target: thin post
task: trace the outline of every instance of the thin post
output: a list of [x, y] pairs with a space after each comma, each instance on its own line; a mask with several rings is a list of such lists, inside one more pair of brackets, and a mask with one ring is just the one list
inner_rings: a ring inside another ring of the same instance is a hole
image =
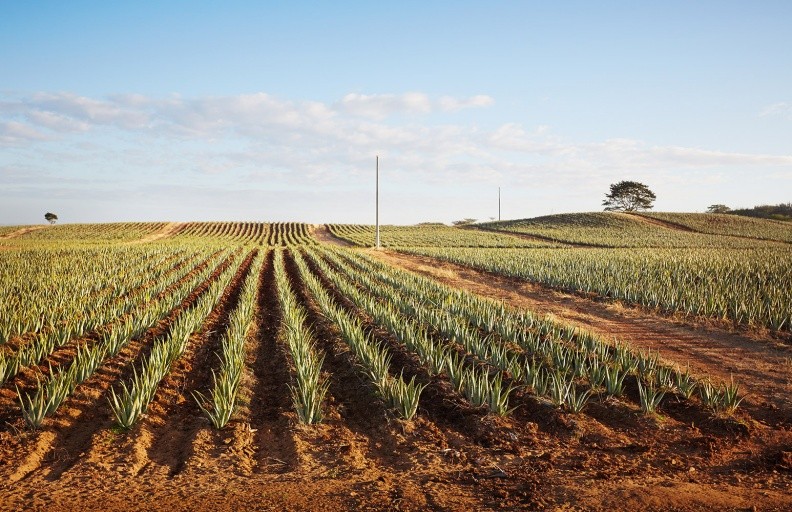
[[378, 160], [378, 154], [376, 157], [376, 194], [375, 192], [376, 201], [376, 248], [380, 250], [380, 238], [379, 215], [379, 183]]
[[498, 221], [502, 220], [501, 219], [501, 187], [498, 187]]

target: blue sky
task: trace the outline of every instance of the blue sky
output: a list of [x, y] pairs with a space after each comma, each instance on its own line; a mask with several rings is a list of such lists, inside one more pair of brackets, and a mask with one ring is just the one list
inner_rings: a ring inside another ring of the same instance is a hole
[[373, 223], [374, 155], [381, 157], [381, 219], [388, 224], [455, 220], [466, 216], [486, 220], [497, 214], [497, 189], [502, 188], [504, 219], [573, 211], [598, 211], [609, 184], [626, 178], [643, 182], [657, 193], [657, 211], [702, 211], [713, 202], [739, 207], [792, 201], [792, 2], [781, 2], [267, 2], [0, 2], [0, 224], [43, 223], [43, 212], [55, 211], [64, 223], [136, 220], [284, 220]]

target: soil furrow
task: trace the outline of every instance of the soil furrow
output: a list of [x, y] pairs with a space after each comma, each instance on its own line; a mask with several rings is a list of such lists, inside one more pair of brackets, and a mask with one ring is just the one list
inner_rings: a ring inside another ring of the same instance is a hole
[[139, 244], [151, 242], [171, 236], [183, 229], [183, 223], [175, 222], [168, 222], [159, 230], [140, 239], [128, 243], [133, 244]]
[[611, 214], [642, 223], [671, 230], [699, 233], [699, 231], [683, 225], [668, 221], [642, 215], [636, 212], [611, 212]]
[[537, 242], [544, 244], [549, 243], [563, 247], [574, 247], [578, 248], [591, 247], [605, 247], [597, 244], [587, 244], [579, 242], [577, 243], [565, 241], [561, 241], [553, 238], [535, 234], [524, 233], [503, 229], [499, 229], [474, 225], [466, 227], [460, 228], [461, 229], [477, 230], [481, 231], [490, 232], [494, 234], [512, 236], [516, 238]]
[[249, 414], [251, 429], [255, 431], [252, 458], [252, 465], [257, 472], [270, 472], [281, 473], [295, 470], [298, 463], [297, 447], [290, 426], [291, 399], [288, 387], [289, 381], [289, 367], [284, 350], [278, 340], [282, 319], [277, 294], [273, 260], [275, 251], [271, 250], [267, 256], [260, 276], [256, 328], [253, 342], [249, 345], [248, 356], [248, 367], [252, 369], [252, 386], [249, 409]]

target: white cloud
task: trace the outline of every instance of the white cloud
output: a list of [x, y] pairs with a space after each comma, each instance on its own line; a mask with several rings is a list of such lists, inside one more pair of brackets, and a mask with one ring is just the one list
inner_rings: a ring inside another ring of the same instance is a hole
[[67, 115], [50, 111], [35, 110], [28, 113], [27, 115], [32, 124], [36, 125], [59, 132], [77, 132], [86, 131], [91, 128], [90, 122], [83, 121]]
[[477, 95], [469, 98], [465, 98], [461, 99], [448, 96], [441, 97], [438, 102], [439, 106], [442, 110], [451, 112], [466, 108], [486, 107], [494, 104], [494, 100], [492, 97], [485, 95]]
[[792, 104], [787, 102], [780, 102], [773, 104], [766, 107], [760, 112], [760, 117], [769, 117], [778, 116], [787, 118], [792, 119]]
[[144, 111], [131, 107], [126, 108], [120, 104], [111, 100], [99, 100], [76, 95], [69, 93], [38, 93], [25, 103], [40, 112], [48, 112], [65, 117], [69, 117], [75, 120], [106, 125], [108, 124], [115, 125], [128, 129], [143, 128], [148, 121], [148, 114]]
[[49, 138], [45, 133], [28, 124], [12, 120], [0, 121], [0, 144], [7, 145], [15, 145], [33, 141], [43, 141]]
[[351, 115], [377, 120], [383, 120], [394, 115], [423, 115], [435, 112], [453, 112], [463, 109], [484, 107], [492, 105], [494, 101], [490, 96], [478, 95], [467, 98], [456, 98], [445, 95], [433, 101], [427, 94], [416, 92], [410, 92], [401, 95], [389, 94], [383, 94], [367, 95], [352, 93], [345, 95], [337, 105], [338, 110]]
[[489, 137], [488, 143], [494, 147], [511, 151], [524, 152], [538, 154], [562, 154], [569, 148], [563, 142], [549, 134], [549, 129], [545, 126], [540, 126], [532, 131], [526, 131], [524, 127], [517, 123], [507, 123], [496, 129]]
[[426, 94], [413, 92], [400, 95], [386, 94], [365, 95], [354, 93], [346, 94], [338, 104], [339, 110], [352, 115], [379, 120], [384, 119], [393, 114], [426, 114], [432, 111], [431, 101]]

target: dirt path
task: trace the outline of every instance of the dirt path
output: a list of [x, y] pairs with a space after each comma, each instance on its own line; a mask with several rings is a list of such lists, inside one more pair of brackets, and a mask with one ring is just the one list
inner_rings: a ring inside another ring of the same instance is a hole
[[129, 243], [135, 244], [139, 244], [146, 243], [162, 239], [170, 236], [176, 233], [184, 224], [180, 222], [168, 222], [158, 231], [150, 234], [138, 240]]
[[355, 245], [343, 239], [338, 238], [330, 232], [328, 226], [326, 225], [313, 225], [311, 234], [320, 242], [342, 247], [352, 247]]
[[565, 321], [585, 328], [606, 337], [625, 341], [640, 349], [659, 350], [663, 358], [684, 365], [688, 362], [695, 373], [704, 374], [727, 382], [733, 377], [747, 396], [742, 406], [756, 419], [771, 425], [792, 424], [792, 347], [767, 339], [758, 339], [708, 326], [701, 327], [654, 315], [638, 309], [591, 301], [585, 298], [555, 291], [535, 284], [486, 273], [458, 265], [429, 258], [402, 254], [389, 251], [366, 251], [389, 263], [433, 278], [447, 285], [465, 289], [477, 294], [540, 313], [553, 315]]
[[579, 244], [568, 242], [564, 242], [552, 239], [552, 238], [539, 235], [535, 235], [510, 231], [474, 226], [460, 228], [462, 229], [468, 229], [489, 232], [501, 235], [506, 235], [543, 244], [549, 243], [564, 247], [591, 247], [591, 245], [583, 244]]
[[36, 230], [43, 229], [49, 227], [45, 225], [39, 225], [37, 226], [31, 226], [25, 227], [4, 235], [0, 236], [0, 240], [5, 240], [15, 238]]
[[[635, 213], [629, 214], [625, 213], [621, 215], [629, 216], [630, 218], [635, 219], [648, 224], [665, 228], [670, 229], [703, 234], [705, 235], [727, 237], [761, 241], [765, 242], [786, 243], [792, 243], [788, 241], [771, 238], [764, 238], [753, 236], [736, 234], [714, 233], [695, 229], [669, 221], [661, 220]], [[783, 222], [770, 219], [764, 219], [774, 222]]]
[[657, 227], [679, 231], [692, 232], [698, 233], [698, 231], [683, 225], [668, 221], [658, 219], [638, 214], [639, 213], [632, 213], [612, 212], [612, 214], [619, 215], [630, 219]]

